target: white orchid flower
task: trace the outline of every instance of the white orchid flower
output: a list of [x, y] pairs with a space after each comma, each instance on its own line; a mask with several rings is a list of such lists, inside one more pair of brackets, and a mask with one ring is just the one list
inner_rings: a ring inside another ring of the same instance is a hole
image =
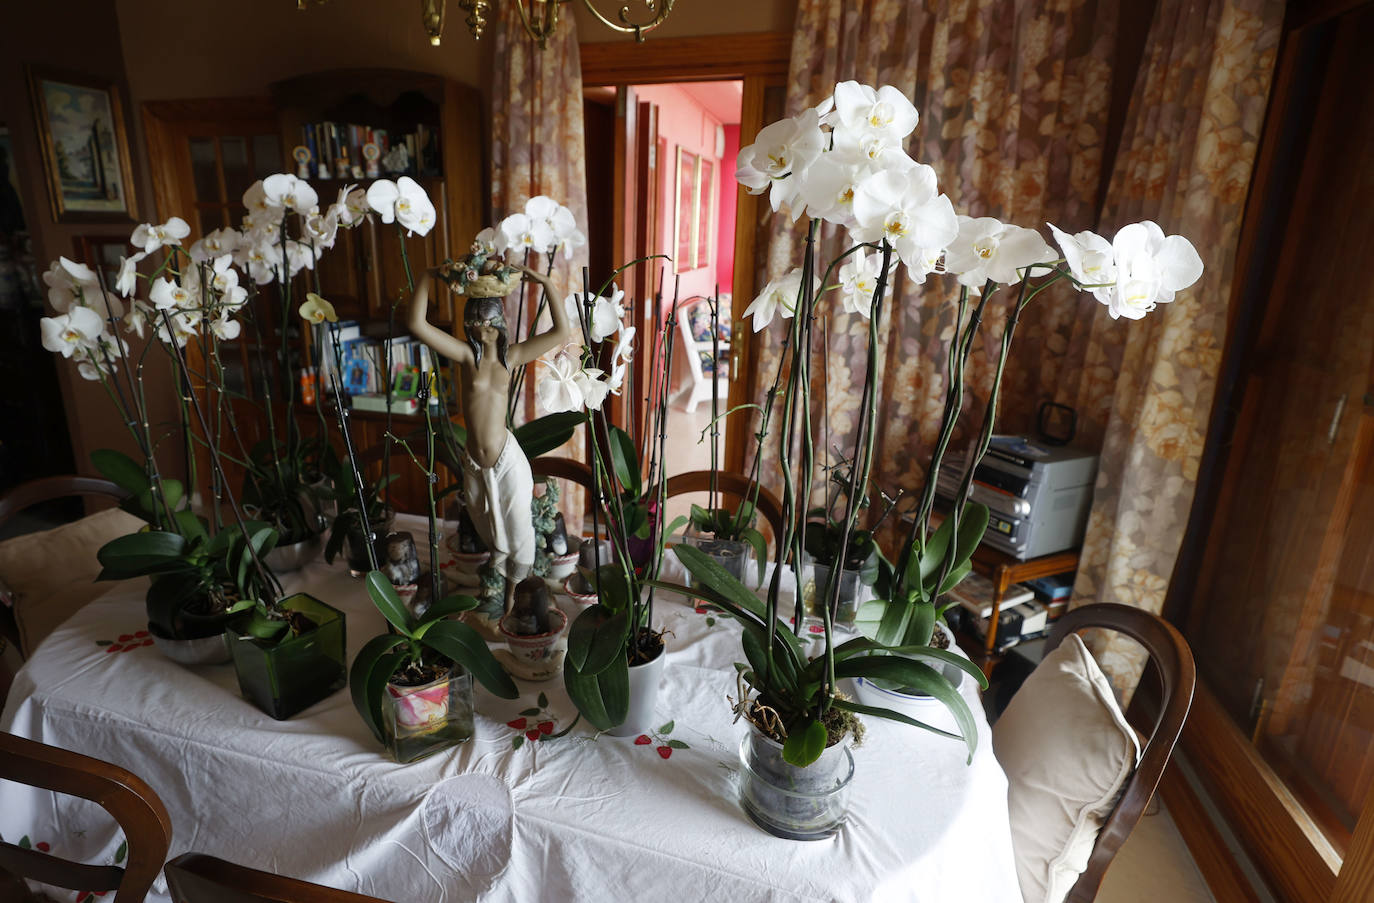
[[854, 214], [858, 225], [852, 232], [860, 241], [875, 242], [886, 239], [909, 269], [916, 270], [929, 258], [929, 249], [944, 249], [958, 235], [958, 220], [948, 196], [937, 193], [936, 176], [932, 168], [923, 164], [915, 164], [906, 170], [883, 170], [868, 177], [857, 185], [854, 197]]
[[602, 342], [621, 329], [621, 321], [624, 314], [623, 301], [625, 292], [617, 287], [612, 286], [613, 291], [610, 297], [599, 297], [594, 300], [589, 327], [591, 340], [596, 343]]
[[367, 190], [356, 188], [346, 194], [345, 205], [350, 215], [349, 226], [359, 223], [370, 214], [371, 208], [367, 198]]
[[852, 80], [838, 83], [834, 91], [834, 108], [838, 122], [846, 128], [877, 133], [894, 142], [899, 142], [914, 130], [918, 122], [918, 113], [911, 101], [896, 88], [890, 85], [875, 89]]
[[581, 389], [577, 383], [576, 376], [581, 371], [576, 362], [564, 351], [559, 351], [551, 361], [545, 361], [545, 371], [535, 385], [536, 401], [546, 413], [558, 413], [581, 410], [584, 400]]
[[366, 211], [365, 198], [365, 192], [363, 193], [364, 205], [362, 212], [356, 213], [347, 201], [356, 189], [356, 185], [350, 183], [342, 187], [338, 192], [335, 203], [331, 205], [326, 212], [326, 216], [333, 215], [338, 224], [344, 227], [351, 227], [361, 220]]
[[385, 179], [378, 179], [368, 190], [366, 195], [369, 206], [378, 213], [383, 223], [397, 222], [412, 234], [426, 235], [433, 227], [436, 220], [435, 208], [423, 189], [410, 177], [402, 176], [395, 183]]
[[167, 222], [160, 225], [142, 224], [135, 228], [130, 239], [131, 245], [141, 249], [146, 253], [150, 254], [162, 247], [179, 246], [182, 240], [190, 234], [189, 224], [179, 217], [173, 216]]
[[1071, 236], [1058, 229], [1053, 223], [1047, 223], [1063, 255], [1073, 277], [1082, 286], [1094, 286], [1083, 290], [1090, 291], [1103, 305], [1110, 305], [1117, 276], [1112, 245], [1105, 238], [1090, 231], [1083, 231]]
[[799, 203], [798, 187], [806, 170], [820, 155], [825, 144], [825, 138], [820, 128], [818, 113], [813, 109], [807, 109], [797, 116], [770, 124], [759, 132], [755, 143], [742, 149], [737, 158], [736, 179], [753, 195], [770, 189], [770, 204], [776, 213], [784, 203], [791, 205], [793, 220], [800, 216], [805, 206]]
[[369, 208], [378, 214], [383, 224], [390, 224], [395, 221], [396, 202], [399, 197], [399, 189], [396, 183], [387, 179], [378, 179], [367, 189], [366, 198]]
[[[287, 240], [286, 245], [286, 255], [289, 277], [294, 277], [304, 269], [312, 269], [319, 255], [308, 244], [295, 240]], [[280, 249], [277, 249], [277, 260], [280, 261]]]
[[323, 214], [316, 212], [306, 216], [304, 220], [303, 231], [306, 236], [311, 239], [318, 252], [333, 247], [335, 243], [338, 229], [341, 224], [339, 218], [339, 208], [332, 205], [327, 213]]
[[497, 253], [497, 243], [500, 239], [500, 233], [493, 227], [486, 227], [477, 234], [474, 240], [474, 251], [480, 250], [490, 256]]
[[600, 368], [582, 368], [573, 375], [574, 382], [581, 394], [586, 408], [590, 410], [600, 410], [610, 389], [609, 383], [602, 378], [605, 374]]
[[50, 305], [59, 313], [66, 313], [74, 306], [101, 308], [101, 292], [98, 278], [94, 271], [84, 264], [60, 256], [42, 276], [44, 283], [49, 286], [48, 297]]
[[190, 290], [166, 277], [153, 281], [150, 289], [149, 298], [155, 308], [160, 311], [167, 310], [186, 310], [194, 307], [194, 301]]
[[129, 257], [122, 257], [115, 283], [115, 290], [121, 297], [127, 297], [131, 295], [137, 285], [137, 264], [148, 255], [143, 252], [137, 252]]
[[[160, 316], [156, 319], [158, 324], [155, 333], [159, 340], [167, 344], [175, 343], [178, 347], [186, 345], [187, 341], [198, 336], [198, 327], [201, 317], [199, 312], [183, 310], [168, 314], [164, 317]], [[171, 326], [170, 336], [168, 330], [168, 321]]]
[[853, 201], [858, 183], [872, 173], [868, 159], [862, 155], [838, 149], [821, 155], [808, 169], [798, 184], [800, 196], [811, 216], [846, 227], [854, 226]]
[[629, 367], [624, 363], [617, 363], [613, 365], [612, 370], [607, 382], [610, 393], [619, 396], [624, 385], [626, 375]]
[[100, 380], [103, 374], [113, 373], [114, 365], [111, 360], [107, 369], [103, 364], [96, 362], [92, 357], [78, 362], [78, 372], [81, 377], [87, 380], [94, 381]]
[[523, 213], [515, 213], [503, 219], [497, 228], [501, 239], [497, 244], [498, 251], [503, 252], [510, 250], [545, 253], [555, 244], [553, 231], [546, 221], [534, 219]]
[[268, 177], [262, 181], [262, 189], [266, 204], [269, 208], [288, 208], [298, 213], [307, 215], [318, 206], [319, 199], [316, 191], [305, 181], [290, 173], [279, 173]]
[[194, 263], [205, 263], [222, 255], [232, 253], [240, 242], [240, 233], [236, 230], [228, 228], [221, 228], [212, 231], [192, 244], [187, 252]]
[[149, 313], [151, 309], [145, 302], [135, 299], [131, 303], [129, 311], [124, 315], [124, 325], [126, 331], [135, 333], [139, 339], [143, 339], [149, 320]]
[[565, 259], [570, 259], [575, 251], [587, 244], [587, 236], [579, 229], [575, 229], [559, 237], [557, 242], [556, 251], [562, 254]]
[[210, 322], [210, 330], [215, 337], [221, 341], [231, 341], [237, 338], [241, 331], [241, 325], [238, 321], [231, 318], [229, 312], [225, 311], [216, 319]]
[[[882, 255], [878, 252], [867, 256], [861, 248], [843, 263], [839, 270], [839, 298], [844, 311], [868, 317], [871, 310], [872, 298], [877, 287], [878, 277], [881, 270]], [[895, 271], [897, 263], [894, 259], [889, 266], [889, 272]]]
[[70, 358], [74, 354], [92, 346], [103, 331], [104, 324], [100, 316], [89, 308], [74, 305], [67, 313], [54, 317], [40, 319], [40, 326], [43, 347], [50, 352], [61, 353], [64, 358]]
[[1172, 302], [1177, 292], [1191, 286], [1202, 274], [1204, 266], [1193, 245], [1181, 235], [1166, 236], [1158, 225], [1150, 220], [1125, 226], [1115, 236], [1112, 244], [1118, 279], [1107, 307], [1112, 318], [1140, 319], [1158, 304]]
[[242, 197], [242, 202], [247, 212], [245, 223], [251, 218], [255, 221], [261, 221], [265, 219], [279, 219], [283, 210], [282, 206], [269, 201], [263, 180], [257, 180], [246, 189]]
[[636, 327], [622, 324], [619, 329], [611, 360], [615, 364], [622, 364], [632, 360], [634, 351], [633, 342], [636, 332]]
[[298, 310], [299, 315], [308, 322], [318, 325], [326, 321], [331, 322], [337, 322], [338, 316], [332, 304], [321, 296], [312, 292], [307, 294], [307, 301], [300, 306]]
[[241, 268], [244, 268], [255, 284], [264, 285], [274, 280], [280, 259], [280, 250], [276, 245], [262, 242], [243, 245], [235, 254], [235, 259]]
[[754, 299], [746, 309], [743, 316], [753, 320], [753, 331], [757, 333], [770, 324], [776, 315], [784, 319], [791, 318], [795, 314], [802, 283], [800, 267], [793, 270], [778, 279], [769, 282], [759, 296]]
[[1027, 267], [1036, 263], [1047, 263], [1056, 259], [1055, 253], [1037, 231], [1003, 223], [992, 217], [975, 218], [961, 215], [958, 219], [958, 234], [948, 246], [945, 257], [945, 271], [957, 274], [959, 284], [970, 287], [976, 294], [988, 280], [1000, 284], [1012, 284], [1020, 281]]

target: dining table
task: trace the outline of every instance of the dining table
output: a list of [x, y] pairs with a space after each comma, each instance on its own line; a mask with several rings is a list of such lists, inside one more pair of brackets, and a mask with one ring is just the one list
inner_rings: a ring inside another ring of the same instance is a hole
[[[753, 824], [739, 803], [740, 745], [750, 725], [734, 718], [741, 629], [730, 617], [684, 593], [656, 592], [652, 623], [664, 633], [667, 655], [652, 725], [632, 737], [600, 734], [577, 716], [560, 679], [518, 683], [521, 698], [507, 701], [476, 687], [474, 735], [465, 743], [410, 764], [397, 764], [365, 726], [345, 688], [287, 720], [275, 721], [241, 696], [232, 664], [183, 666], [161, 655], [146, 631], [145, 580], [123, 582], [80, 610], [41, 644], [15, 677], [0, 723], [7, 732], [118, 764], [144, 779], [164, 802], [173, 825], [169, 858], [191, 851], [400, 903], [609, 900], [740, 901], [1020, 901], [1008, 819], [1006, 778], [995, 757], [976, 682], [966, 676], [959, 686], [977, 725], [978, 741], [971, 759], [964, 743], [904, 724], [870, 717], [855, 757], [847, 820], [834, 836], [810, 843], [774, 837]], [[123, 837], [110, 816], [90, 802], [0, 780], [0, 837], [96, 865], [121, 862]], [[319, 560], [281, 578], [288, 592], [305, 591], [345, 612], [348, 658], [387, 627], [360, 580]], [[685, 582], [672, 552], [665, 554], [664, 580]], [[935, 703], [928, 721], [952, 729], [949, 713]], [[148, 899], [170, 900], [161, 878]], [[561, 597], [558, 604], [575, 616], [576, 603]]]

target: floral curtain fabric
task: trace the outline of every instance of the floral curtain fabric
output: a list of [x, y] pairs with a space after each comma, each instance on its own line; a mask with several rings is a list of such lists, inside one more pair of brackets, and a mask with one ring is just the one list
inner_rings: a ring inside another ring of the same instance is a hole
[[[1221, 359], [1241, 219], [1270, 87], [1284, 11], [1281, 0], [1160, 0], [1152, 22], [1100, 221], [1104, 235], [1129, 222], [1149, 218], [1192, 239], [1207, 263], [1202, 279], [1179, 298], [1126, 329], [1102, 317], [1079, 318], [1056, 397], [1076, 407], [1093, 440], [1102, 439], [1102, 459], [1072, 604], [1112, 601], [1160, 612], [1187, 521]], [[1132, 686], [1143, 665], [1142, 651], [1128, 640], [1097, 638], [1092, 649], [1118, 686]]]
[[[586, 176], [582, 81], [576, 23], [571, 15], [563, 20], [542, 51], [525, 32], [515, 3], [498, 4], [495, 14], [490, 143], [490, 177], [493, 223], [522, 210], [529, 198], [544, 194], [569, 208], [578, 224], [587, 223]], [[565, 292], [581, 288], [581, 268], [587, 263], [585, 244], [570, 255], [559, 254], [550, 277]], [[565, 484], [561, 504], [571, 529], [581, 522], [584, 502], [582, 488]], [[541, 365], [535, 364], [525, 378], [525, 401], [517, 415], [517, 421], [536, 417], [532, 387]], [[557, 453], [572, 458], [585, 459], [581, 431]], [[531, 288], [525, 292], [524, 323], [528, 323], [539, 297]], [[517, 311], [509, 308], [506, 315], [513, 328]], [[546, 259], [530, 264], [547, 267]]]
[[[1115, 72], [1118, 0], [1072, 0], [1030, 5], [1009, 0], [863, 0], [800, 0], [786, 109], [792, 116], [826, 96], [841, 79], [893, 85], [913, 99], [922, 117], [908, 147], [914, 158], [932, 165], [959, 212], [1040, 228], [1048, 221], [1071, 233], [1090, 228], [1109, 237], [1126, 222], [1153, 218], [1168, 233], [1186, 233], [1205, 256], [1205, 279], [1142, 322], [1112, 321], [1091, 296], [1056, 287], [1037, 299], [1023, 316], [1002, 392], [999, 432], [1030, 431], [1038, 404], [1051, 399], [1078, 410], [1078, 445], [1104, 449], [1074, 604], [1113, 600], [1159, 611], [1187, 518], [1220, 358], [1236, 240], [1277, 44], [1283, 4], [1270, 0], [1159, 1], [1139, 71]], [[902, 278], [896, 287], [879, 382], [882, 413], [874, 481], [888, 495], [919, 490], [943, 408], [955, 291], [951, 281], [935, 276], [919, 287]], [[851, 445], [867, 329], [860, 317], [828, 317], [828, 361], [815, 386], [831, 456]], [[963, 417], [951, 448], [964, 449], [983, 414], [1008, 298], [990, 302], [986, 327], [971, 359]], [[1113, 86], [1118, 79], [1133, 83], [1130, 107], [1103, 205], [1099, 203]], [[774, 217], [764, 276], [775, 279], [794, 265], [799, 233]], [[1133, 683], [1136, 663], [1128, 651], [1108, 642], [1095, 650], [1122, 686]], [[775, 334], [759, 352], [760, 400], [779, 359]], [[843, 250], [827, 239], [829, 258]]]

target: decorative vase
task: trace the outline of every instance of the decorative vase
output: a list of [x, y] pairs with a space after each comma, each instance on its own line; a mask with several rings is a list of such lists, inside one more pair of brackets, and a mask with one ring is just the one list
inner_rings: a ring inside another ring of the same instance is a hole
[[[946, 730], [957, 729], [945, 705], [933, 696], [906, 688], [897, 688], [884, 681], [877, 681], [867, 678], [856, 678], [854, 682], [855, 695], [862, 704], [889, 709]], [[945, 678], [958, 688], [964, 672], [960, 669], [951, 665], [945, 665], [939, 669]]]
[[740, 801], [745, 811], [756, 824], [774, 836], [795, 840], [822, 840], [836, 833], [846, 820], [850, 785], [854, 772], [854, 760], [849, 748], [848, 737], [824, 750], [818, 760], [805, 767], [794, 766], [783, 759], [782, 744], [752, 728], [741, 743]]
[[275, 547], [265, 557], [265, 564], [276, 574], [290, 573], [302, 568], [317, 558], [323, 546], [322, 535], [316, 534], [295, 543]]
[[393, 758], [399, 763], [413, 762], [471, 739], [474, 731], [473, 684], [471, 673], [455, 664], [447, 675], [420, 686], [405, 686], [389, 682], [382, 698], [383, 729]]
[[582, 608], [588, 607], [598, 602], [598, 596], [594, 588], [589, 588], [580, 573], [575, 572], [565, 580], [563, 585], [565, 594], [578, 606]]
[[634, 664], [629, 667], [629, 708], [624, 722], [606, 732], [613, 736], [636, 736], [649, 731], [655, 723], [655, 709], [667, 655], [666, 640], [656, 656], [647, 662]]
[[296, 612], [314, 624], [314, 629], [279, 640], [265, 640], [241, 635], [231, 627], [226, 633], [242, 694], [267, 714], [278, 720], [287, 719], [340, 689], [346, 684], [344, 613], [305, 593], [298, 593], [284, 599], [278, 606], [286, 612]]
[[165, 636], [161, 629], [150, 623], [148, 629], [155, 646], [164, 657], [183, 665], [210, 665], [223, 664], [230, 661], [231, 655], [224, 632], [221, 630], [213, 635], [191, 639], [177, 639]]
[[[684, 541], [704, 553], [744, 585], [750, 585], [749, 576], [750, 566], [753, 559], [753, 549], [747, 542], [715, 538], [713, 534], [703, 534], [689, 531], [684, 537]], [[688, 586], [694, 588], [698, 583], [688, 574]]]
[[[848, 629], [853, 628], [859, 606], [874, 597], [870, 587], [863, 584], [860, 572], [843, 568], [839, 573], [839, 596], [831, 614], [833, 626]], [[823, 621], [822, 600], [826, 599], [833, 566], [819, 562], [805, 555], [803, 574], [803, 596], [806, 615]]]
[[550, 620], [555, 626], [549, 632], [532, 635], [523, 635], [512, 632], [509, 628], [510, 615], [502, 618], [498, 624], [499, 629], [507, 644], [512, 659], [508, 668], [514, 676], [525, 680], [538, 681], [551, 679], [561, 673], [562, 663], [562, 653], [559, 647], [567, 624], [567, 615], [559, 609], [551, 608], [548, 613]]

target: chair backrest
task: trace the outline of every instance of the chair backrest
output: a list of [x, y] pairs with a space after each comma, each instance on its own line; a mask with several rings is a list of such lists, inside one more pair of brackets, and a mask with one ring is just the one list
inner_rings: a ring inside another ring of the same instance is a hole
[[573, 459], [555, 456], [541, 456], [530, 461], [531, 474], [536, 477], [552, 477], [566, 479], [578, 484], [594, 493], [594, 475], [592, 469], [587, 463]]
[[[710, 332], [710, 309], [711, 299], [701, 296], [686, 299], [678, 304], [678, 325], [689, 367], [695, 380], [700, 381], [706, 377], [703, 362], [713, 362], [713, 351], [717, 349], [724, 354], [730, 350], [730, 338], [722, 337], [713, 342]], [[729, 302], [722, 298], [720, 302], [719, 322], [729, 329], [730, 323]], [[716, 364], [712, 363], [711, 368], [714, 373]]]
[[[691, 492], [711, 491], [711, 470], [685, 472], [669, 477], [666, 484], [666, 496], [670, 497]], [[782, 506], [776, 495], [765, 487], [757, 486], [756, 510], [772, 528], [774, 541], [783, 535], [783, 523]], [[718, 472], [717, 477], [717, 490], [731, 497], [737, 505], [740, 499], [753, 498], [755, 483], [743, 475], [731, 472]]]
[[168, 813], [155, 792], [141, 779], [113, 764], [6, 733], [0, 732], [0, 778], [94, 801], [112, 815], [123, 831], [128, 847], [125, 867], [83, 864], [5, 842], [0, 842], [0, 870], [55, 886], [76, 890], [106, 891], [117, 889], [113, 903], [138, 903], [143, 900], [162, 867], [173, 834]]
[[1157, 615], [1134, 607], [1111, 603], [1086, 605], [1069, 612], [1056, 621], [1044, 648], [1046, 654], [1055, 649], [1070, 633], [1089, 628], [1112, 630], [1133, 638], [1145, 648], [1152, 664], [1161, 684], [1160, 711], [1143, 747], [1140, 761], [1126, 784], [1116, 805], [1104, 823], [1086, 867], [1066, 898], [1071, 903], [1083, 903], [1093, 900], [1107, 868], [1136, 825], [1155, 792], [1181, 731], [1191, 704], [1195, 683], [1195, 665], [1189, 646], [1177, 629]]
[[234, 864], [208, 855], [191, 852], [179, 856], [166, 864], [165, 873], [171, 894], [176, 903], [389, 903], [379, 898], [331, 888], [294, 878], [286, 877]]
[[78, 495], [102, 495], [122, 500], [127, 494], [114, 483], [102, 478], [74, 475], [60, 475], [31, 480], [17, 485], [0, 497], [0, 528], [21, 510], [43, 502]]

